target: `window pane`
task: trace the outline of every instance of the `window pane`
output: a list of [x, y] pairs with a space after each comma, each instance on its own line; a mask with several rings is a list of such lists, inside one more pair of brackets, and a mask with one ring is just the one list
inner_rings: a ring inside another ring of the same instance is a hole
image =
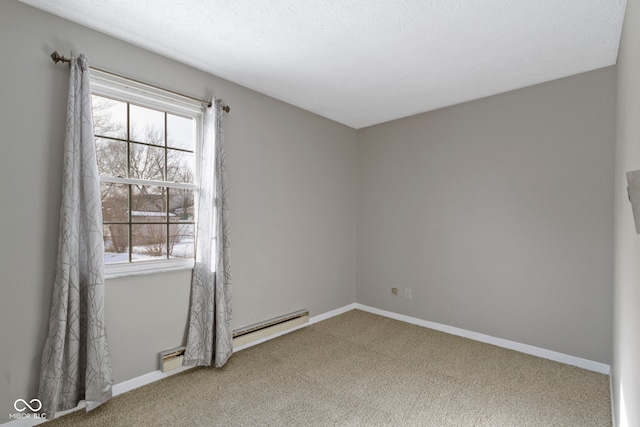
[[167, 181], [171, 181], [189, 183], [193, 183], [195, 175], [194, 170], [194, 154], [192, 153], [168, 149], [167, 152]]
[[169, 222], [176, 222], [185, 221], [190, 222], [194, 221], [194, 190], [190, 189], [179, 189], [169, 188]]
[[96, 136], [103, 136], [123, 139], [127, 138], [126, 130], [127, 128], [127, 106], [125, 102], [117, 101], [94, 95], [92, 95], [92, 101], [94, 121], [94, 128]]
[[167, 114], [167, 146], [177, 148], [194, 151], [194, 130], [195, 122], [193, 119], [176, 116], [171, 114]]
[[130, 178], [153, 180], [164, 180], [165, 150], [162, 148], [132, 143], [130, 149]]
[[122, 177], [127, 177], [127, 143], [123, 141], [112, 140], [100, 138], [96, 138], [96, 153], [99, 172], [101, 176]]
[[132, 261], [139, 261], [155, 259], [167, 259], [167, 226], [160, 224], [131, 224], [132, 242]]
[[103, 227], [103, 231], [105, 250], [104, 257], [105, 263], [129, 262], [128, 243], [128, 225], [106, 224]]
[[118, 184], [103, 182], [101, 184], [101, 190], [102, 212], [104, 222], [128, 222], [128, 185], [124, 184]]
[[134, 105], [130, 105], [130, 112], [131, 130], [130, 139], [134, 141], [157, 145], [164, 146], [164, 113], [154, 110]]
[[185, 258], [194, 257], [194, 224], [188, 224], [172, 223], [169, 227], [169, 258]]
[[167, 188], [156, 186], [146, 186], [132, 185], [131, 216], [131, 222], [167, 222], [167, 211], [166, 207], [167, 193]]

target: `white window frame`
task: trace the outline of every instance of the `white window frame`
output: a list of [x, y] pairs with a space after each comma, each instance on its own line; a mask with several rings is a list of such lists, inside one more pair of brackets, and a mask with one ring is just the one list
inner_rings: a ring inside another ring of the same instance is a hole
[[[164, 181], [140, 180], [125, 178], [100, 176], [102, 182], [134, 184], [159, 185], [171, 188], [186, 188], [195, 189], [194, 214], [197, 214], [197, 191], [199, 187], [200, 175], [198, 157], [201, 152], [203, 117], [205, 108], [200, 102], [150, 86], [96, 70], [91, 69], [91, 94], [115, 99], [160, 110], [182, 116], [193, 117], [196, 123], [194, 152], [195, 160], [195, 180], [194, 184], [186, 183], [171, 183]], [[195, 253], [193, 258], [173, 259], [104, 264], [104, 274], [106, 279], [127, 276], [191, 269], [195, 266]], [[194, 226], [197, 230], [197, 215], [195, 215]]]

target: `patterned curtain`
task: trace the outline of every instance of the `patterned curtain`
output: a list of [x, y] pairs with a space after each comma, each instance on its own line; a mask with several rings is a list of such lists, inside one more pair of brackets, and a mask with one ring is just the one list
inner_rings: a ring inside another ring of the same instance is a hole
[[89, 65], [84, 55], [77, 56], [72, 52], [70, 63], [70, 75], [64, 155], [62, 200], [56, 273], [54, 282], [48, 333], [42, 357], [39, 396], [43, 406], [41, 411], [53, 418], [55, 412], [72, 408], [85, 399], [87, 412], [111, 398], [113, 382], [110, 359], [104, 325], [104, 250], [102, 224], [100, 181], [96, 158], [91, 102]]
[[186, 348], [183, 365], [222, 367], [233, 353], [231, 323], [231, 300], [228, 227], [228, 209], [227, 205], [225, 157], [223, 135], [223, 100], [215, 100], [214, 106], [205, 112], [203, 139], [200, 161], [200, 169], [201, 173], [198, 206], [195, 265], [192, 276], [189, 327]]

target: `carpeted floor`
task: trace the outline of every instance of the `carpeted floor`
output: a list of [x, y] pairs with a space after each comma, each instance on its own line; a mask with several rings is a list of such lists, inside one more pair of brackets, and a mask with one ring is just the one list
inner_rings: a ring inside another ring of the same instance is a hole
[[609, 379], [604, 375], [355, 310], [234, 354], [223, 369], [196, 368], [121, 395], [88, 414], [79, 411], [44, 424], [49, 427], [68, 426], [431, 426], [545, 426], [611, 426]]

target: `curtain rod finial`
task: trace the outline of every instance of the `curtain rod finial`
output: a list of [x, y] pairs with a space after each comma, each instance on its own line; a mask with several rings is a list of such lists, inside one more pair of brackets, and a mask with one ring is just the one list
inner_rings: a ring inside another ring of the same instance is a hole
[[51, 55], [53, 62], [57, 64], [59, 62], [69, 62], [69, 60], [63, 56], [61, 55], [56, 51], [54, 51]]

